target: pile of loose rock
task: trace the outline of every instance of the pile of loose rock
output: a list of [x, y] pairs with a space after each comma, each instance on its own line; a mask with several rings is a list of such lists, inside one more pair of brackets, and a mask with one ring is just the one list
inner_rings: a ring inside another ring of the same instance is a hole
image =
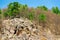
[[[26, 18], [27, 19], [21, 18], [15, 18], [10, 20], [8, 19], [9, 20], [4, 20], [2, 23], [3, 27], [1, 28], [2, 32], [1, 36], [2, 34], [2, 39], [0, 40], [56, 40], [52, 37], [54, 36], [51, 36], [51, 35], [46, 33], [47, 32], [42, 32], [42, 34], [40, 28], [41, 30], [41, 26], [37, 25], [37, 26], [31, 22], [31, 21]], [[49, 36], [49, 35], [50, 35], [50, 36]]]

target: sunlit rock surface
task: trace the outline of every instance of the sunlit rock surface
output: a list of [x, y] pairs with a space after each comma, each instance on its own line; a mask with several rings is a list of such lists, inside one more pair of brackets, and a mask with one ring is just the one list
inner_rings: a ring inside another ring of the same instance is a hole
[[47, 29], [42, 30], [41, 27], [43, 26], [36, 25], [26, 18], [16, 18], [12, 19], [8, 20], [10, 19], [6, 20], [5, 19], [2, 23], [3, 27], [1, 29], [2, 31], [1, 36], [1, 40], [57, 40], [53, 34], [51, 33], [49, 29], [45, 30]]

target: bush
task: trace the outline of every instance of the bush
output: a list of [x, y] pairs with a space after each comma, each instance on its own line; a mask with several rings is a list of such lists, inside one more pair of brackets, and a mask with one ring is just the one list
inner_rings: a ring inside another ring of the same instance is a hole
[[11, 12], [9, 12], [7, 13], [9, 17], [13, 16], [14, 14]]
[[46, 15], [44, 14], [39, 14], [38, 18], [39, 20], [40, 21], [44, 21], [42, 22], [46, 21]]
[[0, 8], [0, 15], [2, 13]]
[[52, 12], [56, 13], [56, 14], [60, 13], [60, 9], [59, 11], [58, 7], [52, 7]]
[[32, 13], [28, 13], [28, 19], [33, 20], [34, 18], [34, 14]]
[[39, 19], [39, 23], [42, 23], [40, 25], [44, 26], [43, 27], [43, 29], [46, 25], [45, 26], [46, 22], [46, 15], [44, 14], [39, 14], [38, 19]]
[[45, 6], [38, 6], [37, 8], [47, 11], [49, 9]]
[[5, 11], [3, 15], [5, 16], [3, 17], [5, 17], [9, 16], [8, 15], [7, 11], [6, 13]]
[[1, 17], [1, 13], [2, 13], [0, 8], [0, 19]]
[[44, 10], [48, 10], [48, 8], [44, 6], [42, 6], [43, 11]]

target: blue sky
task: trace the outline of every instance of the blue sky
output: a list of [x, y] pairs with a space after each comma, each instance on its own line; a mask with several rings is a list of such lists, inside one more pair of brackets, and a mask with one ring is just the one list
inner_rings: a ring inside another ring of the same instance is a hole
[[17, 1], [18, 2], [22, 4], [26, 4], [30, 7], [35, 7], [44, 5], [48, 8], [50, 9], [54, 6], [56, 6], [60, 8], [60, 0], [0, 0], [0, 8], [2, 9], [3, 8], [7, 8], [7, 5], [11, 2]]

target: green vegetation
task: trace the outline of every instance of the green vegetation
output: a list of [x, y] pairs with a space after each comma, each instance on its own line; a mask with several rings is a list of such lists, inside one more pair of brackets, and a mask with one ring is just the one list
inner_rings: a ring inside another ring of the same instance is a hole
[[46, 21], [46, 15], [42, 13], [41, 15], [40, 13], [38, 17], [39, 21]]
[[45, 27], [46, 19], [46, 15], [42, 13], [43, 14], [39, 14], [38, 19], [39, 19], [39, 23], [41, 23], [43, 27]]
[[28, 11], [28, 7], [26, 3], [25, 5], [22, 5], [20, 11], [20, 16], [25, 16], [25, 18]]
[[[27, 9], [28, 11], [28, 7], [25, 3], [25, 5], [23, 5], [17, 2], [14, 2], [9, 4], [7, 9], [4, 14], [5, 17], [7, 17], [7, 16], [11, 18], [12, 16], [16, 17], [19, 16], [19, 18], [21, 14], [22, 16], [25, 12], [26, 14]], [[24, 12], [24, 13], [23, 14], [23, 12]]]
[[0, 8], [0, 15], [2, 13]]
[[28, 13], [28, 19], [33, 20], [34, 18], [34, 14], [32, 13]]
[[28, 8], [27, 4], [26, 3], [24, 6], [23, 4], [23, 8], [26, 12]]
[[[13, 2], [9, 4], [8, 3], [8, 7], [4, 9], [0, 9], [0, 20], [1, 18], [0, 22], [1, 20], [1, 24], [3, 20], [6, 19], [12, 19], [18, 17], [16, 18], [22, 17], [27, 18], [32, 21], [33, 21], [33, 22], [35, 25], [38, 24], [42, 26], [42, 28], [46, 27], [50, 28], [49, 27], [51, 23], [53, 27], [54, 26], [57, 28], [57, 24], [59, 27], [59, 23], [60, 19], [59, 20], [60, 16], [59, 18], [60, 15], [60, 9], [57, 7], [52, 7], [52, 9], [50, 10], [45, 6], [39, 6], [36, 8], [33, 7], [29, 8], [27, 4], [23, 5], [17, 2]], [[51, 14], [52, 11], [54, 14]], [[55, 13], [56, 15], [54, 15]], [[57, 15], [58, 13], [59, 15]], [[45, 16], [45, 14], [46, 14], [46, 15]], [[54, 25], [54, 24], [55, 24], [56, 25]]]
[[9, 12], [4, 12], [3, 16], [6, 17], [9, 15], [7, 13]]
[[[37, 19], [37, 21], [39, 20], [39, 24], [41, 22], [44, 25], [45, 22], [46, 22], [46, 15], [44, 13], [47, 13], [47, 12], [50, 13], [48, 12], [49, 11], [48, 8], [46, 6], [38, 6], [37, 8], [34, 8], [32, 7], [32, 8], [28, 8], [27, 4], [23, 5], [17, 2], [12, 2], [12, 3], [10, 3], [8, 6], [7, 9], [4, 10], [2, 10], [3, 11], [3, 14], [2, 15], [3, 15], [2, 18], [4, 17], [4, 18], [7, 18], [8, 17], [8, 18], [15, 18], [15, 17], [19, 17], [22, 16], [22, 17], [25, 17], [31, 20]], [[60, 10], [58, 9], [58, 7], [54, 7], [52, 8], [53, 13], [59, 14], [60, 13]], [[0, 8], [0, 14], [2, 13]], [[48, 11], [46, 12], [46, 11]], [[43, 13], [43, 12], [45, 12]], [[39, 13], [41, 13], [39, 14]], [[37, 9], [38, 8], [38, 9]], [[42, 11], [41, 10], [42, 10]]]
[[47, 11], [49, 9], [45, 6], [38, 6], [37, 8]]
[[0, 19], [1, 17], [2, 12], [0, 8]]
[[8, 15], [10, 16], [15, 15], [16, 16], [19, 12], [20, 4], [17, 2], [12, 2], [14, 3], [10, 3], [8, 6]]
[[57, 7], [52, 7], [52, 11], [57, 14], [59, 14], [60, 12], [59, 8]]

